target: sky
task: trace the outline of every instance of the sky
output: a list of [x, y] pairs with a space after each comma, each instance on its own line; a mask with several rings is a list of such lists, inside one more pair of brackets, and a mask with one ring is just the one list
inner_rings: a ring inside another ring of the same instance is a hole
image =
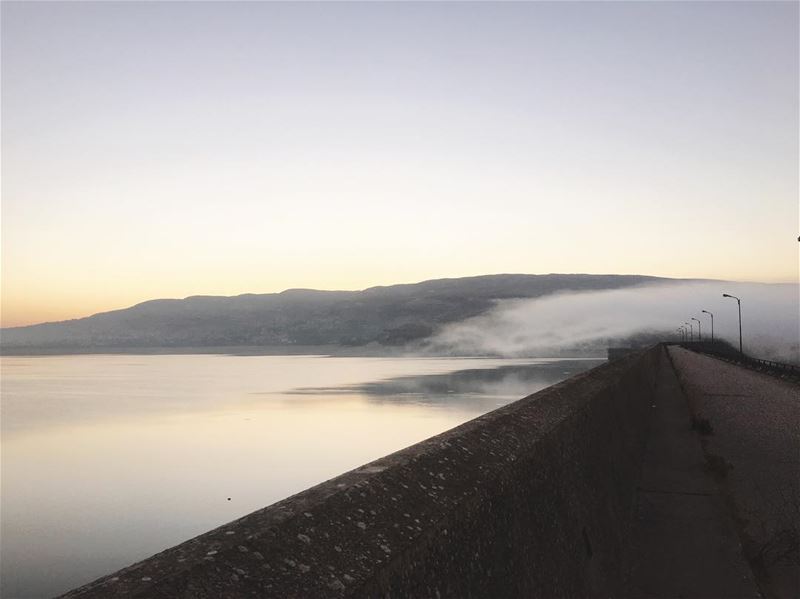
[[2, 325], [11, 326], [79, 317], [155, 298], [276, 292], [288, 288], [354, 289], [435, 278], [498, 273], [619, 273], [793, 283], [798, 277], [798, 3], [796, 2], [520, 2], [510, 3], [2, 2]]

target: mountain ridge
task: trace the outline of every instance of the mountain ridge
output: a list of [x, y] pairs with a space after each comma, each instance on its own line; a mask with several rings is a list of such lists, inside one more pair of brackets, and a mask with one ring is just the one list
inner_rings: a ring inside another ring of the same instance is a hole
[[685, 282], [695, 279], [674, 279], [641, 275], [599, 275], [550, 273], [541, 275], [501, 274], [427, 280], [415, 283], [370, 287], [359, 291], [303, 289], [299, 288], [264, 294], [246, 293], [233, 296], [194, 295], [183, 298], [163, 298], [147, 300], [128, 307], [95, 314], [82, 318], [0, 329], [0, 348], [46, 347], [65, 348], [143, 347], [275, 345], [332, 345], [357, 346], [372, 343], [393, 347], [429, 337], [442, 325], [482, 314], [500, 300], [534, 298], [561, 292], [594, 291], [624, 288], [650, 284]]

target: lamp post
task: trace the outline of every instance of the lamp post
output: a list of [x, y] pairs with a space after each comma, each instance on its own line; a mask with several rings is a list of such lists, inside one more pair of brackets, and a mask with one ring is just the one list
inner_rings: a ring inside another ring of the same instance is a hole
[[710, 316], [711, 320], [711, 338], [712, 344], [714, 341], [714, 314], [706, 310], [702, 310], [702, 312], [707, 314]]
[[681, 336], [681, 341], [684, 342], [685, 342], [685, 332], [683, 328], [684, 327], [678, 327], [677, 330], [678, 332]]
[[690, 337], [690, 341], [693, 342], [693, 326], [691, 323], [687, 322], [683, 323], [689, 327]]
[[702, 341], [701, 326], [701, 325], [700, 321], [696, 318], [692, 317], [691, 320], [693, 320], [697, 322], [698, 324], [698, 341]]
[[743, 353], [742, 346], [742, 338], [741, 315], [741, 301], [738, 297], [727, 294], [723, 294], [723, 297], [731, 298], [737, 300], [739, 323], [739, 347], [740, 353]]

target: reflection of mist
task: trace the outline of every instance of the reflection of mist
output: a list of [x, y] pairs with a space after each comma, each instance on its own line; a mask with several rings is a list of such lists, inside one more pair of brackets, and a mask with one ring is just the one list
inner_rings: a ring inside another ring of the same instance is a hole
[[777, 284], [733, 283], [710, 281], [651, 286], [617, 290], [558, 294], [538, 299], [502, 301], [489, 313], [444, 327], [425, 347], [429, 352], [468, 355], [528, 356], [557, 355], [565, 351], [581, 351], [594, 354], [629, 338], [649, 332], [653, 341], [675, 334], [675, 329], [693, 316], [700, 318], [706, 339], [710, 333], [710, 321], [701, 309], [715, 313], [715, 337], [738, 343], [738, 320], [736, 302], [722, 297], [722, 292], [742, 297], [742, 321], [745, 352], [755, 356], [797, 362], [800, 358], [797, 284]]
[[523, 397], [554, 384], [599, 364], [604, 360], [560, 360], [551, 362], [504, 366], [488, 369], [468, 369], [448, 373], [398, 377], [347, 386], [298, 388], [289, 393], [296, 395], [343, 395], [360, 394], [373, 402], [384, 403], [411, 403], [428, 406], [484, 411]]

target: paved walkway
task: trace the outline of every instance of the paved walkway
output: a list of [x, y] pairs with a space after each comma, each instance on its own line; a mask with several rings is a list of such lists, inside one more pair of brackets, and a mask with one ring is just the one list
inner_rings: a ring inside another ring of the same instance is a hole
[[643, 474], [637, 501], [637, 511], [630, 556], [632, 566], [628, 597], [657, 597], [709, 599], [761, 597], [751, 571], [743, 557], [740, 542], [717, 485], [707, 467], [697, 434], [691, 430], [691, 420], [687, 403], [672, 367], [664, 353], [660, 366], [650, 434], [643, 465]]
[[750, 560], [765, 597], [800, 598], [800, 436], [800, 386], [704, 355], [671, 346], [669, 352], [694, 414], [709, 421], [714, 433], [702, 436], [702, 444], [735, 519], [746, 557]]

